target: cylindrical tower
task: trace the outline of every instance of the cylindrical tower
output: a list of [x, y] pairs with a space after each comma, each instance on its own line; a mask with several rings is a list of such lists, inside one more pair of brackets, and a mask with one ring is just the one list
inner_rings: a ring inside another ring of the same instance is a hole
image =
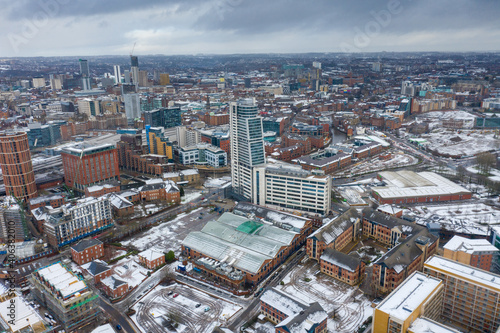
[[31, 154], [29, 148], [27, 132], [12, 132], [6, 131], [0, 133], [0, 166], [2, 170], [6, 193], [6, 195], [13, 195], [20, 199], [26, 200], [37, 196], [37, 190], [32, 165]]

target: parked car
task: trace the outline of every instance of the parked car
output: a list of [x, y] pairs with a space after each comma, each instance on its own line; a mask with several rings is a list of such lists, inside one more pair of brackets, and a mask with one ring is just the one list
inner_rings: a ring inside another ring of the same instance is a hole
[[173, 294], [173, 291], [169, 291], [168, 293], [168, 297], [169, 296]]
[[177, 294], [176, 292], [173, 296], [173, 298], [175, 298], [179, 296], [178, 292]]
[[210, 307], [208, 306], [204, 308], [204, 312], [208, 312], [210, 309]]
[[122, 328], [120, 324], [117, 324], [116, 327], [117, 330], [122, 330]]
[[198, 302], [195, 306], [195, 308], [197, 308], [201, 306], [200, 302], [199, 304]]

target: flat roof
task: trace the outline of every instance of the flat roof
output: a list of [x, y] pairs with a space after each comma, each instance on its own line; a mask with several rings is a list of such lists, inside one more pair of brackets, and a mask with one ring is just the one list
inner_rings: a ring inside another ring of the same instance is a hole
[[399, 171], [395, 172], [391, 171], [385, 171], [379, 173], [379, 174], [387, 185], [385, 186], [373, 187], [372, 191], [376, 193], [382, 198], [390, 199], [389, 198], [413, 197], [434, 196], [456, 194], [470, 194], [471, 192], [459, 185], [433, 172], [424, 172], [416, 173], [412, 171]]
[[67, 298], [69, 296], [87, 288], [87, 286], [84, 281], [80, 280], [70, 271], [66, 268], [59, 262], [36, 271], [42, 277], [54, 287], [54, 289], [59, 290], [63, 298]]
[[444, 249], [447, 249], [453, 251], [459, 251], [471, 254], [479, 252], [496, 252], [500, 250], [485, 239], [470, 239], [456, 235], [451, 239], [444, 245]]
[[408, 329], [408, 332], [415, 333], [460, 333], [462, 332], [452, 328], [424, 317], [420, 317], [415, 320]]
[[442, 282], [442, 281], [436, 278], [428, 276], [420, 272], [416, 272], [408, 278], [396, 289], [388, 296], [384, 300], [377, 308], [379, 310], [388, 314], [393, 318], [403, 321], [407, 320], [410, 315], [431, 295]]
[[435, 255], [427, 260], [424, 264], [424, 268], [434, 269], [438, 271], [444, 271], [474, 283], [484, 285], [499, 292], [500, 292], [500, 275], [494, 274], [477, 268]]

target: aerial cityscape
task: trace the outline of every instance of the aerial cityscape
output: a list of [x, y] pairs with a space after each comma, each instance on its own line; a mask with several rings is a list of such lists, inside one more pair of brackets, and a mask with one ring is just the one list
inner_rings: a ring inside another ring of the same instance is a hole
[[21, 333], [136, 333], [237, 333], [500, 333], [500, 50], [500, 6], [493, 1], [362, 1], [348, 4], [332, 1], [303, 2], [279, 0], [275, 2], [232, 0], [145, 2], [122, 1], [96, 2], [42, 0], [5, 4], [0, 19], [0, 146], [0, 332]]

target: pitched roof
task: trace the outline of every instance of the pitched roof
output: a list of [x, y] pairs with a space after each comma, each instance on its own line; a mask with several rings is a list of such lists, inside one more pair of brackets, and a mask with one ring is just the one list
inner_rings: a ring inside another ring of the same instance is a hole
[[324, 225], [313, 233], [307, 238], [314, 238], [320, 241], [325, 242], [325, 244], [329, 244], [333, 242], [339, 236], [353, 225], [355, 221], [359, 218], [359, 214], [355, 208], [351, 208], [345, 212], [331, 221]]
[[320, 258], [320, 259], [352, 272], [355, 272], [361, 263], [361, 259], [353, 257], [343, 253], [330, 248], [326, 248]]
[[128, 284], [128, 282], [117, 278], [115, 275], [111, 275], [100, 281], [105, 285], [108, 286], [110, 289], [115, 290], [119, 287], [125, 284]]
[[85, 265], [85, 268], [90, 275], [95, 276], [107, 271], [111, 269], [106, 263], [100, 260], [94, 260], [89, 264]]
[[82, 240], [78, 243], [70, 247], [77, 252], [81, 252], [88, 248], [93, 246], [102, 244], [102, 242], [100, 240], [92, 238], [88, 238], [90, 239], [84, 239]]

